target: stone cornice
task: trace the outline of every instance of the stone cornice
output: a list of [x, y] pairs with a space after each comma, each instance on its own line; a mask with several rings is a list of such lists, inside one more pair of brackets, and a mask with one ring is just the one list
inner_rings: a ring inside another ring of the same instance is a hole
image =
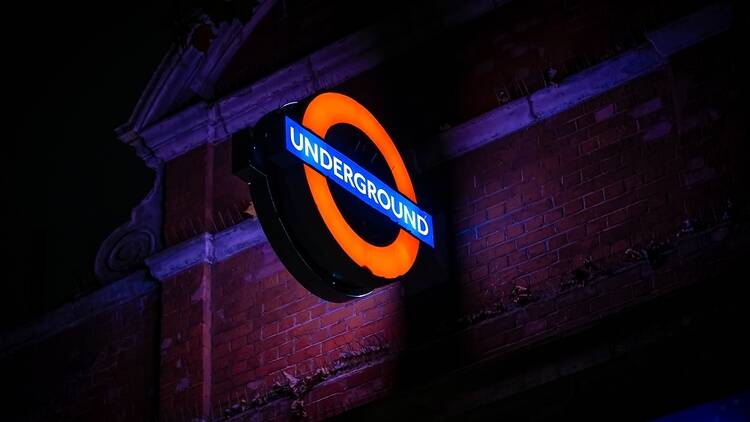
[[257, 220], [245, 220], [245, 221], [215, 234], [203, 233], [179, 244], [173, 246], [152, 256], [145, 261], [152, 275], [157, 279], [162, 281], [200, 264], [210, 264], [222, 261], [244, 250], [260, 244], [266, 240], [265, 236]]
[[455, 158], [522, 129], [537, 123], [634, 79], [645, 75], [657, 69], [667, 62], [650, 47], [643, 47], [623, 54], [613, 59], [588, 69], [569, 78], [560, 85], [543, 89], [490, 111], [438, 135], [438, 141], [445, 159]]
[[512, 0], [471, 0], [467, 1], [447, 1], [442, 15], [431, 20], [421, 17], [417, 19], [404, 14], [397, 15], [377, 25], [361, 30], [306, 57], [245, 88], [231, 94], [211, 104], [200, 102], [156, 123], [141, 129], [124, 126], [117, 131], [123, 137], [134, 138], [133, 129], [152, 154], [162, 161], [167, 161], [206, 143], [220, 142], [235, 132], [251, 126], [262, 116], [286, 103], [303, 99], [322, 89], [331, 88], [378, 65], [387, 59], [402, 53], [435, 34], [442, 28], [455, 26], [476, 18]]
[[154, 73], [126, 123], [115, 130], [122, 141], [130, 144], [129, 139], [136, 138], [141, 130], [196, 96], [209, 99], [213, 94], [213, 86], [223, 70], [239, 48], [270, 10], [277, 0], [262, 0], [256, 7], [250, 20], [245, 25], [236, 20], [215, 25], [206, 17], [204, 22], [210, 25], [214, 35], [209, 51], [204, 53], [188, 46], [173, 45], [164, 57]]
[[[423, 27], [416, 27], [410, 19], [398, 17], [350, 35], [267, 77], [212, 104], [201, 102], [140, 131], [139, 137], [151, 153], [161, 161], [167, 161], [204, 144], [220, 142], [232, 134], [252, 125], [262, 116], [286, 103], [303, 99], [322, 89], [331, 88], [407, 50], [418, 42], [430, 37], [435, 28], [457, 25], [477, 17], [509, 1], [486, 1], [473, 0], [445, 12], [441, 22], [422, 22]], [[438, 136], [446, 158], [457, 156], [498, 138], [528, 126], [656, 69], [664, 64], [669, 56], [727, 29], [731, 22], [731, 10], [729, 4], [718, 4], [704, 9], [653, 32], [647, 34], [648, 44], [571, 77], [559, 86], [544, 89], [500, 107]], [[466, 134], [480, 131], [481, 137], [468, 139]]]
[[526, 97], [515, 100], [461, 124], [439, 135], [438, 139], [442, 152], [441, 160], [454, 158], [560, 113], [634, 79], [651, 73], [667, 63], [669, 56], [697, 44], [710, 37], [727, 30], [731, 23], [731, 10], [728, 4], [719, 4], [694, 13], [646, 35], [649, 44], [630, 51], [572, 76], [559, 85], [537, 91]]
[[[111, 308], [137, 299], [150, 293], [158, 287], [158, 283], [144, 271], [137, 271], [89, 294], [41, 316], [36, 320], [2, 333], [0, 337], [0, 356], [7, 356], [18, 350], [54, 335], [78, 324]], [[219, 262], [253, 246], [263, 243], [266, 239], [257, 220], [247, 220], [241, 223], [215, 234], [204, 233], [152, 256], [145, 261], [152, 275], [159, 280], [169, 278], [198, 264]]]
[[91, 293], [41, 316], [36, 320], [4, 333], [0, 337], [0, 356], [6, 356], [22, 348], [40, 341], [61, 332], [66, 329], [77, 325], [82, 321], [101, 313], [108, 309], [131, 301], [148, 294], [158, 287], [157, 283], [150, 279], [144, 271], [139, 271], [112, 283], [107, 285]]

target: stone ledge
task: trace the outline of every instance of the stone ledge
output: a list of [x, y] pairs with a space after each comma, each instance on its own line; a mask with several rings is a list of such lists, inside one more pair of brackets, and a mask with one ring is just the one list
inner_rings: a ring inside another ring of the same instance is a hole
[[470, 0], [459, 2], [446, 2], [443, 15], [417, 23], [402, 15], [396, 15], [379, 24], [361, 30], [327, 46], [251, 85], [225, 96], [214, 103], [200, 102], [142, 129], [135, 134], [123, 127], [117, 130], [124, 142], [129, 143], [135, 138], [139, 138], [158, 161], [166, 162], [204, 144], [222, 142], [230, 135], [255, 124], [259, 118], [286, 103], [303, 99], [322, 89], [330, 88], [375, 67], [436, 33], [436, 28], [456, 26], [487, 13], [512, 0]]
[[209, 264], [222, 261], [242, 251], [262, 243], [266, 240], [258, 220], [245, 220], [245, 221], [215, 234], [203, 233], [179, 244], [173, 246], [149, 258], [145, 261], [152, 275], [160, 281], [170, 278], [196, 265], [205, 263]]
[[645, 35], [650, 43], [592, 67], [572, 76], [559, 85], [543, 89], [499, 107], [440, 134], [437, 139], [442, 150], [441, 159], [445, 160], [457, 157], [544, 120], [642, 76], [646, 76], [667, 63], [668, 57], [729, 29], [731, 22], [731, 8], [727, 3], [708, 7]]
[[61, 332], [66, 329], [77, 326], [82, 322], [111, 308], [137, 299], [154, 291], [159, 286], [143, 271], [139, 271], [112, 283], [107, 285], [77, 300], [65, 304], [59, 308], [45, 314], [33, 321], [3, 333], [0, 337], [0, 356], [7, 356], [18, 350], [43, 340]]

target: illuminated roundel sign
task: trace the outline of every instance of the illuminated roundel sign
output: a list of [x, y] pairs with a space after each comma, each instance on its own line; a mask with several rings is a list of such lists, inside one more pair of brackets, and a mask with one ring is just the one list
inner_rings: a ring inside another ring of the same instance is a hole
[[[341, 94], [328, 93], [317, 96], [308, 106], [303, 116], [303, 124], [309, 131], [286, 116], [285, 122], [288, 133], [286, 148], [305, 162], [305, 175], [317, 208], [330, 232], [344, 251], [358, 264], [369, 269], [375, 275], [387, 278], [394, 278], [404, 275], [412, 266], [416, 258], [420, 239], [434, 247], [434, 241], [431, 216], [418, 208], [411, 178], [397, 149], [385, 130], [370, 112], [354, 100]], [[376, 246], [361, 238], [349, 225], [339, 210], [329, 188], [327, 179], [332, 180], [378, 211], [386, 215], [401, 226], [398, 237], [387, 246]], [[332, 126], [341, 123], [350, 124], [365, 133], [384, 157], [391, 171], [398, 190], [394, 190], [369, 172], [321, 140]]]
[[[247, 138], [234, 140], [235, 171], [248, 181], [260, 222], [275, 252], [294, 277], [314, 293], [328, 300], [341, 301], [365, 295], [375, 288], [396, 280], [401, 280], [411, 272], [420, 253], [420, 243], [424, 243], [430, 250], [436, 246], [432, 215], [420, 208], [411, 176], [398, 149], [384, 128], [366, 108], [350, 97], [337, 93], [322, 93], [305, 104], [294, 103], [264, 117]], [[365, 168], [357, 158], [348, 156], [345, 149], [356, 153], [355, 142], [359, 146], [365, 139], [381, 159], [380, 174]], [[338, 136], [330, 135], [343, 127], [350, 131]]]

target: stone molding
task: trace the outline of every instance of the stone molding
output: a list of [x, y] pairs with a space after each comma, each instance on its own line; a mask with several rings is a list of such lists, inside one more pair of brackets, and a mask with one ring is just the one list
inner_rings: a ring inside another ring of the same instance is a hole
[[77, 325], [83, 321], [119, 305], [133, 301], [154, 291], [159, 286], [143, 271], [138, 271], [113, 283], [107, 285], [87, 295], [66, 304], [41, 316], [35, 320], [3, 333], [0, 337], [0, 357], [9, 355], [32, 344], [36, 343]]
[[[118, 128], [118, 135], [124, 142], [136, 136], [142, 139], [145, 146], [162, 162], [168, 161], [204, 144], [221, 142], [230, 135], [253, 125], [264, 115], [289, 102], [301, 100], [322, 89], [331, 88], [380, 64], [389, 58], [402, 53], [438, 33], [440, 29], [459, 25], [495, 9], [512, 0], [471, 0], [467, 1], [448, 1], [443, 5], [444, 13], [429, 20], [401, 14], [392, 17], [378, 24], [358, 31], [250, 85], [212, 103], [201, 101], [171, 116], [149, 125], [142, 119], [139, 124], [128, 123]], [[160, 68], [174, 66], [174, 64], [163, 64]]]
[[731, 8], [726, 3], [706, 8], [647, 34], [649, 43], [585, 70], [568, 78], [560, 84], [537, 91], [528, 96], [510, 102], [442, 133], [437, 137], [442, 153], [441, 159], [445, 160], [457, 157], [525, 128], [533, 125], [635, 79], [647, 75], [668, 63], [669, 56], [695, 45], [712, 36], [727, 30], [731, 23]]
[[210, 264], [222, 261], [240, 252], [265, 242], [266, 238], [257, 220], [246, 220], [241, 223], [214, 234], [203, 233], [154, 255], [145, 261], [151, 273], [156, 279], [163, 281], [197, 265], [204, 264]]

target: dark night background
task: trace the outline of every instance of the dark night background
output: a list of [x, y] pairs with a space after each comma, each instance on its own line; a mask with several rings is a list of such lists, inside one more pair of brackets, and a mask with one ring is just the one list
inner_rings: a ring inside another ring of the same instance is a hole
[[174, 5], [167, 2], [138, 1], [86, 3], [71, 2], [27, 3], [20, 9], [5, 12], [4, 27], [6, 82], [5, 110], [7, 120], [2, 158], [3, 222], [3, 255], [10, 265], [10, 271], [6, 270], [5, 304], [0, 318], [3, 326], [15, 325], [96, 287], [93, 277], [93, 261], [99, 244], [110, 232], [129, 218], [129, 212], [150, 189], [154, 176], [131, 149], [115, 138], [114, 129], [125, 122], [153, 72], [166, 52], [175, 34], [172, 23]]

